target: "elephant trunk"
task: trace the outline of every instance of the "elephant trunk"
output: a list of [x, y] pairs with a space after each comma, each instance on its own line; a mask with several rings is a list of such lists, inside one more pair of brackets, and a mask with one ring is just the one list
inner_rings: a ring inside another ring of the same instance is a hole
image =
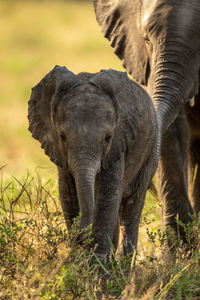
[[154, 78], [153, 99], [154, 104], [156, 109], [158, 120], [158, 125], [162, 130], [162, 134], [174, 120], [178, 114], [181, 105], [185, 104], [187, 100], [186, 99], [188, 94], [186, 88], [185, 84], [186, 78], [184, 75], [184, 71], [181, 65], [175, 65], [169, 62], [162, 62], [156, 64], [155, 70], [156, 70]]
[[168, 36], [158, 47], [154, 55], [152, 68], [154, 72], [152, 79], [152, 92], [154, 104], [157, 112], [158, 120], [158, 124], [161, 128], [163, 133], [174, 120], [178, 114], [181, 106], [185, 104], [198, 92], [199, 80], [198, 76], [199, 68], [198, 59], [190, 45], [185, 41]]
[[94, 188], [95, 186], [95, 177], [98, 170], [98, 165], [97, 161], [92, 158], [93, 159], [89, 158], [87, 154], [87, 158], [83, 157], [80, 157], [74, 161], [72, 169], [72, 173], [74, 177], [75, 181], [78, 199], [81, 214], [80, 225], [80, 229], [85, 228], [91, 224], [92, 222], [94, 210], [95, 198]]
[[182, 83], [177, 81], [171, 77], [170, 71], [163, 71], [168, 68], [163, 66], [163, 70], [158, 72], [159, 76], [154, 80], [154, 87], [152, 99], [153, 100], [156, 111], [157, 120], [158, 124], [158, 137], [155, 162], [156, 161], [155, 169], [157, 169], [157, 164], [160, 154], [161, 143], [162, 135], [168, 127], [174, 120], [178, 114], [180, 107], [182, 99], [183, 88]]
[[175, 49], [169, 45], [164, 45], [162, 50], [160, 48], [160, 53], [156, 53], [153, 68], [155, 71], [152, 78], [152, 85], [150, 82], [152, 98], [156, 110], [158, 125], [158, 139], [155, 162], [156, 162], [155, 168], [156, 168], [160, 153], [161, 141], [162, 135], [165, 131], [175, 119], [179, 113], [180, 109], [190, 98], [193, 92], [195, 94], [194, 80], [194, 76], [192, 76], [193, 71], [188, 69], [188, 53], [180, 53]]

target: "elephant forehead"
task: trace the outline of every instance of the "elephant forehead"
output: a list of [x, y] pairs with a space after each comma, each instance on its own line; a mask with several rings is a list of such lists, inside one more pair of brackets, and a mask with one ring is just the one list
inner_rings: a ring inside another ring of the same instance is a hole
[[154, 1], [145, 0], [143, 3], [142, 25], [145, 32], [148, 27], [150, 27], [150, 28], [156, 25], [156, 27], [162, 26], [163, 27], [166, 22], [167, 24], [167, 17], [169, 13], [172, 8], [166, 1], [160, 0], [152, 0]]
[[175, 3], [175, 1], [157, 0], [143, 0], [142, 21], [142, 27], [147, 33], [151, 33], [155, 32], [157, 35], [164, 30], [164, 33], [177, 31], [184, 36], [192, 33], [194, 26], [194, 19], [198, 27], [199, 21], [200, 5], [198, 1], [193, 0], [191, 4], [190, 1], [183, 0]]
[[92, 95], [92, 97], [89, 93], [89, 95], [76, 95], [71, 97], [66, 101], [61, 101], [58, 108], [58, 113], [61, 117], [62, 119], [68, 117], [72, 116], [74, 117], [75, 115], [79, 118], [86, 116], [91, 116], [91, 118], [97, 117], [104, 118], [113, 117], [115, 113], [115, 111], [111, 100], [109, 101], [107, 97]]
[[114, 114], [113, 111], [100, 108], [96, 109], [96, 107], [92, 108], [91, 106], [88, 110], [88, 108], [83, 108], [82, 106], [81, 110], [78, 106], [78, 108], [68, 111], [62, 115], [62, 119], [65, 120], [77, 120], [79, 124], [80, 123], [87, 123], [85, 124], [100, 122], [106, 122], [111, 123], [114, 118]]

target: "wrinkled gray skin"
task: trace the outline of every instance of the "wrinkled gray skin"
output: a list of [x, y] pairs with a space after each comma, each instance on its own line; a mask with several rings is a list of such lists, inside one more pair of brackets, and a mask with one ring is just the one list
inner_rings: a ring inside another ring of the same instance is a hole
[[118, 243], [119, 221], [122, 225], [123, 239], [122, 243], [124, 253], [129, 253], [137, 246], [138, 226], [147, 188], [153, 173], [153, 163], [156, 153], [157, 131], [157, 120], [151, 99], [148, 95], [140, 86], [129, 79], [126, 73], [112, 70], [105, 70], [95, 74], [82, 73], [75, 75], [64, 67], [57, 66], [49, 73], [33, 88], [29, 104], [28, 118], [30, 125], [29, 129], [35, 139], [39, 140], [46, 153], [54, 163], [58, 166], [60, 198], [66, 222], [69, 228], [74, 218], [81, 212], [80, 228], [83, 229], [92, 223], [92, 233], [95, 241], [92, 246], [97, 245], [96, 252], [99, 258], [103, 260], [109, 252], [110, 244], [113, 239], [116, 248]]
[[[200, 209], [200, 118], [199, 74], [200, 70], [200, 0], [120, 0], [93, 0], [97, 19], [106, 38], [110, 40], [116, 54], [122, 61], [124, 66], [133, 77], [139, 83], [147, 86], [155, 106], [158, 123], [158, 145], [155, 163], [156, 169], [160, 153], [159, 175], [160, 195], [163, 200], [163, 218], [164, 224], [177, 231], [176, 217], [184, 223], [191, 220], [192, 209], [188, 196], [188, 150], [190, 154], [190, 183], [195, 171], [195, 165], [197, 171], [194, 186], [194, 207], [196, 214]], [[195, 96], [195, 101], [192, 108], [189, 100]], [[180, 236], [185, 240], [184, 232], [180, 229]]]

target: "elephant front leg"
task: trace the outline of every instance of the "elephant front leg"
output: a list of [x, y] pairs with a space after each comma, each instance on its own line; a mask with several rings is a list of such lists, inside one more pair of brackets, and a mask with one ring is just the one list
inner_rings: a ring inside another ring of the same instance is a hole
[[188, 105], [185, 106], [185, 110], [187, 118], [190, 128], [190, 144], [189, 167], [189, 192], [195, 214], [197, 216], [200, 211], [200, 93], [195, 97], [194, 106]]
[[122, 243], [121, 247], [124, 255], [132, 253], [133, 251], [137, 249], [138, 235], [139, 225], [142, 209], [144, 205], [145, 196], [146, 194], [146, 190], [144, 190], [141, 196], [139, 193], [132, 195], [127, 199], [123, 199], [121, 207], [122, 206], [120, 209], [121, 215], [120, 213], [122, 226], [121, 225], [122, 237]]
[[114, 237], [115, 246], [118, 242], [118, 237], [116, 236], [118, 233], [118, 216], [119, 208], [122, 197], [122, 191], [124, 168], [124, 161], [121, 159], [115, 163], [114, 167], [100, 173], [97, 179], [96, 186], [96, 199], [92, 230], [94, 239], [93, 244], [97, 257], [105, 264], [108, 260], [110, 247], [111, 247], [113, 239]]
[[189, 187], [190, 195], [192, 202], [194, 211], [196, 216], [197, 216], [200, 211], [200, 139], [195, 139], [191, 141], [190, 146], [190, 150], [189, 169]]
[[79, 214], [79, 206], [78, 201], [75, 184], [73, 177], [71, 175], [66, 169], [58, 167], [59, 185], [59, 194], [62, 208], [66, 223], [66, 224], [69, 230], [71, 226], [74, 218], [76, 218]]
[[159, 193], [163, 203], [163, 225], [169, 228], [169, 232], [173, 232], [176, 238], [179, 234], [182, 240], [186, 243], [185, 233], [183, 227], [177, 225], [177, 219], [185, 224], [191, 221], [192, 208], [188, 196], [188, 174], [187, 170], [188, 166], [188, 158], [189, 136], [189, 130], [185, 116], [182, 111], [174, 122], [168, 129], [164, 135], [163, 138], [161, 150], [161, 158], [158, 170], [158, 179]]

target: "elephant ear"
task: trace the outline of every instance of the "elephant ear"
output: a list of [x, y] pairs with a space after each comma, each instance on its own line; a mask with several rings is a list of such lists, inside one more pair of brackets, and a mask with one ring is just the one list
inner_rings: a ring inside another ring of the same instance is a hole
[[102, 70], [99, 74], [95, 76], [91, 79], [91, 83], [104, 90], [111, 98], [116, 111], [118, 117], [118, 121], [115, 130], [110, 149], [106, 156], [102, 161], [102, 165], [104, 169], [111, 167], [113, 163], [120, 159], [121, 155], [125, 152], [130, 143], [133, 143], [138, 132], [140, 124], [141, 114], [139, 110], [141, 91], [144, 92], [142, 88], [137, 84], [128, 78], [127, 73], [110, 69], [108, 70]]
[[48, 73], [32, 90], [30, 99], [28, 103], [28, 110], [29, 130], [34, 138], [39, 141], [46, 154], [50, 157], [50, 160], [59, 166], [62, 166], [62, 161], [61, 154], [58, 148], [57, 134], [56, 134], [52, 117], [52, 109], [53, 99], [55, 94], [60, 95], [64, 92], [71, 86], [75, 84], [77, 80], [75, 75], [70, 71], [64, 67], [55, 66], [53, 70]]
[[122, 60], [122, 64], [126, 69], [133, 77], [137, 81], [141, 84], [147, 85], [147, 83], [149, 72], [149, 61], [147, 52], [145, 44], [145, 40], [142, 34], [141, 25], [139, 20], [141, 7], [140, 1], [138, 0], [133, 1], [129, 0], [93, 0], [96, 17], [98, 22], [101, 26], [105, 37], [110, 41], [116, 55]]

